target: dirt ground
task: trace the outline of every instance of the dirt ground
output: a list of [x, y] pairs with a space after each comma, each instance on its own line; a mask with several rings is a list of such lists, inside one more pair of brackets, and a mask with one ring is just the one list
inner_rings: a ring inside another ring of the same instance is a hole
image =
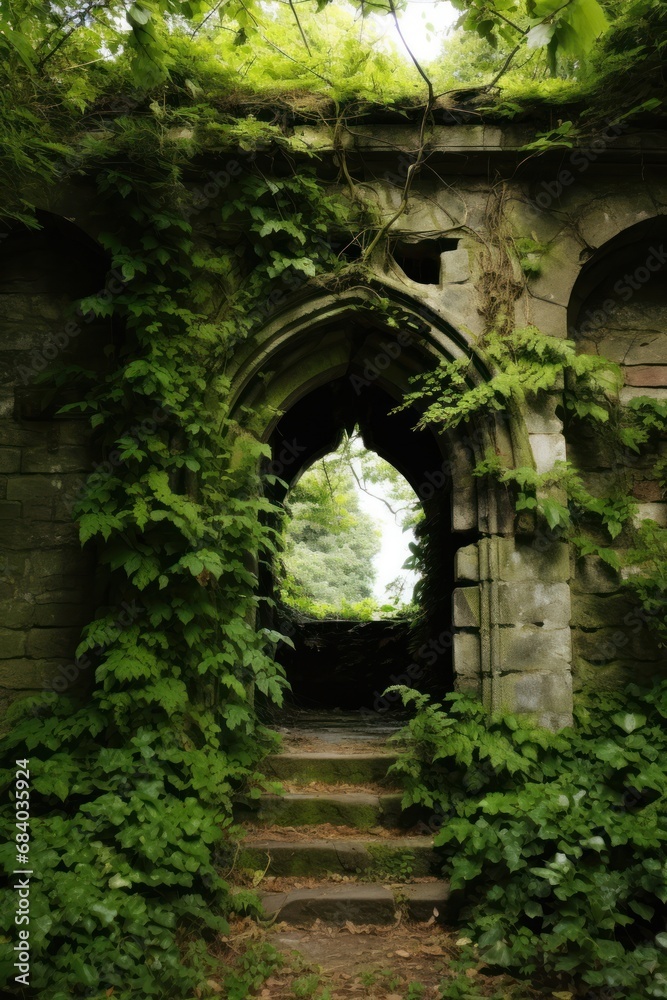
[[386, 927], [347, 924], [339, 928], [317, 923], [307, 930], [282, 924], [263, 929], [249, 919], [235, 922], [227, 941], [230, 949], [228, 956], [232, 964], [242, 958], [245, 949], [255, 950], [269, 944], [281, 954], [283, 962], [247, 995], [267, 1000], [347, 1000], [364, 997], [368, 1000], [440, 1000], [443, 994], [463, 1000], [572, 1000], [572, 994], [557, 987], [539, 990], [506, 976], [493, 975], [484, 963], [476, 961], [469, 940], [435, 924], [398, 924]]
[[243, 825], [246, 838], [243, 844], [250, 844], [255, 840], [286, 840], [286, 841], [331, 839], [338, 840], [342, 838], [363, 841], [368, 841], [378, 839], [395, 839], [413, 836], [426, 835], [432, 836], [432, 831], [419, 826], [405, 830], [378, 826], [364, 832], [355, 827], [338, 826], [326, 823], [296, 827], [290, 826], [253, 825], [248, 823]]

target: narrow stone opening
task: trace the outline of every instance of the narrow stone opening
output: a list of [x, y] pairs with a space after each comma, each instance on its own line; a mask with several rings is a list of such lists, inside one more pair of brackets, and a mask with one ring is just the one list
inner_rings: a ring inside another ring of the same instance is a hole
[[423, 239], [418, 242], [397, 241], [393, 246], [391, 252], [393, 258], [408, 278], [421, 284], [439, 284], [441, 277], [441, 254], [457, 249], [459, 240], [452, 238]]

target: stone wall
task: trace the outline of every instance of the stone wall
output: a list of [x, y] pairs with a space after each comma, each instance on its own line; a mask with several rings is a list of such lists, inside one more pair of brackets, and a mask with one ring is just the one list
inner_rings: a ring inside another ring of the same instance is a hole
[[[624, 366], [624, 400], [644, 394], [667, 400], [667, 262], [662, 245], [667, 241], [667, 142], [662, 134], [619, 135], [593, 155], [575, 151], [529, 161], [521, 147], [535, 136], [532, 127], [436, 126], [429, 135], [428, 168], [415, 179], [408, 208], [393, 228], [394, 257], [376, 254], [373, 283], [349, 291], [350, 302], [382, 294], [411, 316], [410, 347], [386, 363], [399, 370], [394, 388], [406, 390], [410, 376], [442, 357], [474, 357], [480, 374], [485, 366], [477, 348], [493, 305], [494, 281], [513, 289], [516, 326], [534, 324], [546, 335], [576, 338], [581, 352], [602, 352]], [[70, 667], [81, 628], [104, 595], [104, 581], [95, 570], [92, 551], [81, 551], [71, 516], [72, 502], [99, 454], [84, 421], [56, 416], [57, 405], [78, 398], [79, 390], [66, 382], [55, 400], [39, 387], [38, 373], [56, 360], [73, 361], [102, 372], [113, 332], [108, 324], [76, 311], [77, 299], [105, 289], [106, 263], [96, 244], [67, 219], [80, 210], [102, 230], [113, 222], [96, 216], [88, 188], [64, 183], [37, 233], [16, 228], [0, 241], [0, 491], [0, 697], [5, 703], [21, 692], [86, 684], [86, 677]], [[512, 463], [533, 462], [542, 473], [567, 456], [581, 469], [592, 493], [605, 493], [620, 470], [640, 508], [639, 515], [667, 522], [664, 498], [648, 472], [651, 462], [612, 454], [582, 427], [563, 426], [562, 400], [557, 392], [538, 411], [526, 406], [519, 416], [498, 425], [488, 442], [467, 440], [465, 427], [447, 446], [452, 460], [437, 461], [437, 474], [451, 465], [452, 547], [459, 545], [453, 615], [455, 669], [459, 685], [477, 689], [490, 706], [530, 712], [547, 725], [559, 726], [570, 718], [573, 684], [617, 685], [628, 677], [642, 677], [660, 667], [664, 658], [620, 591], [620, 581], [596, 558], [576, 559], [562, 543], [530, 535], [530, 526], [514, 516], [503, 490], [490, 493], [471, 474], [475, 448], [490, 445]], [[327, 365], [341, 379], [349, 369], [348, 332], [359, 329], [354, 303], [346, 313], [345, 293], [277, 288], [275, 298], [257, 308], [267, 319], [255, 342], [241, 346], [233, 373], [250, 406], [272, 378], [292, 407], [301, 390], [325, 384]], [[340, 137], [379, 210], [389, 215], [400, 203], [405, 164], [418, 145], [418, 130], [410, 124], [386, 127], [369, 124], [347, 128]], [[334, 176], [337, 152], [327, 129], [294, 128], [293, 144], [319, 152], [327, 178]], [[381, 357], [387, 330], [366, 328], [361, 361]], [[516, 248], [522, 238], [536, 244], [527, 281]], [[562, 179], [564, 156], [569, 159], [567, 184]], [[379, 387], [391, 374], [384, 369], [377, 374]]]
[[[625, 403], [639, 397], [667, 400], [667, 224], [652, 220], [631, 227], [610, 243], [588, 274], [585, 269], [579, 282], [584, 292], [573, 295], [570, 328], [582, 352], [605, 356], [621, 366], [624, 382], [620, 398]], [[575, 561], [572, 589], [572, 625], [575, 683], [611, 688], [629, 680], [641, 681], [653, 675], [664, 661], [664, 653], [621, 587], [621, 578], [594, 557]], [[589, 490], [596, 495], [612, 495], [615, 490], [634, 499], [638, 508], [637, 522], [646, 517], [667, 525], [667, 507], [660, 484], [650, 473], [657, 459], [667, 453], [667, 442], [658, 445], [658, 454], [639, 455], [629, 449], [613, 448], [607, 438], [581, 426], [574, 426], [568, 440], [568, 457], [577, 465]], [[621, 547], [631, 544], [631, 534], [627, 531], [618, 539]]]
[[73, 227], [44, 218], [45, 228], [36, 233], [14, 229], [0, 244], [0, 370], [3, 376], [0, 403], [0, 632], [0, 711], [18, 695], [56, 686], [59, 691], [87, 681], [68, 672], [80, 634], [102, 593], [96, 591], [92, 551], [82, 551], [71, 508], [93, 463], [87, 420], [57, 417], [58, 405], [77, 398], [77, 388], [67, 383], [57, 398], [43, 390], [38, 381], [39, 372], [56, 362], [101, 367], [103, 346], [110, 341], [108, 325], [76, 313], [76, 299], [104, 288], [105, 262], [94, 245], [91, 249]]
[[460, 689], [472, 690], [483, 698], [488, 688], [487, 700], [493, 709], [530, 713], [541, 724], [555, 729], [568, 724], [571, 718], [572, 701], [570, 620], [571, 614], [569, 579], [571, 575], [569, 548], [566, 543], [545, 541], [539, 545], [530, 540], [495, 536], [462, 548], [457, 552], [455, 567], [457, 582], [467, 584], [454, 590], [454, 663]]

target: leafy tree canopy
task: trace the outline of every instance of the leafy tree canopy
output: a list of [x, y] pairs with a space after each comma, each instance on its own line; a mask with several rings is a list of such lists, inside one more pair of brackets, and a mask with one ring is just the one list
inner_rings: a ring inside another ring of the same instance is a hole
[[[377, 571], [374, 561], [381, 549], [382, 534], [373, 517], [360, 506], [360, 493], [364, 492], [381, 499], [401, 526], [408, 529], [421, 517], [421, 511], [413, 491], [396, 469], [363, 447], [359, 438], [355, 435], [345, 438], [339, 450], [316, 462], [301, 478], [290, 494], [285, 534], [285, 600], [317, 614], [317, 604], [340, 610], [366, 601], [364, 608], [358, 609], [360, 618], [379, 610], [371, 600]], [[392, 593], [396, 593], [398, 604], [403, 596], [400, 578], [392, 583]]]
[[198, 97], [202, 85], [232, 89], [302, 89], [323, 92], [338, 99], [356, 95], [385, 100], [422, 94], [427, 75], [434, 91], [469, 84], [489, 89], [504, 79], [512, 88], [558, 74], [576, 81], [579, 87], [601, 85], [600, 77], [616, 78], [619, 56], [629, 74], [644, 63], [659, 62], [665, 38], [666, 0], [452, 0], [460, 14], [457, 33], [444, 40], [442, 54], [427, 69], [400, 58], [394, 45], [380, 39], [382, 18], [396, 19], [408, 0], [383, 0], [362, 4], [342, 4], [336, 0], [310, 2], [238, 0], [223, 4], [213, 0], [143, 0], [129, 4], [123, 0], [76, 0], [70, 3], [27, 0], [19, 4], [0, 0], [0, 46], [4, 73], [20, 78], [34, 100], [46, 82], [57, 86], [65, 104], [83, 109], [120, 77], [126, 85], [151, 90], [169, 82], [185, 99]]

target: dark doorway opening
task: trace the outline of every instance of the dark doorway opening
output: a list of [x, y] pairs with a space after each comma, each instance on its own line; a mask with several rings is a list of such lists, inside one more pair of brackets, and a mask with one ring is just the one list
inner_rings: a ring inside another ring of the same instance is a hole
[[[307, 621], [292, 613], [277, 601], [273, 609], [267, 601], [265, 612], [272, 627], [291, 637], [294, 647], [281, 643], [276, 653], [291, 685], [290, 702], [298, 708], [389, 711], [398, 701], [382, 696], [388, 685], [401, 683], [441, 695], [453, 687], [451, 627], [454, 551], [462, 542], [452, 536], [449, 464], [440, 439], [429, 431], [414, 431], [419, 415], [413, 408], [394, 413], [396, 399], [376, 382], [342, 377], [320, 386], [298, 400], [278, 421], [271, 438], [272, 457], [266, 467], [282, 480], [266, 487], [273, 500], [283, 504], [289, 489], [314, 462], [338, 448], [344, 433], [351, 434], [357, 426], [365, 446], [390, 463], [409, 482], [424, 508], [420, 544], [424, 549], [427, 572], [419, 588], [416, 620], [350, 621]], [[261, 591], [275, 601], [278, 590], [275, 577], [276, 567], [265, 564], [261, 570]], [[429, 654], [429, 643], [438, 650], [437, 655]]]

